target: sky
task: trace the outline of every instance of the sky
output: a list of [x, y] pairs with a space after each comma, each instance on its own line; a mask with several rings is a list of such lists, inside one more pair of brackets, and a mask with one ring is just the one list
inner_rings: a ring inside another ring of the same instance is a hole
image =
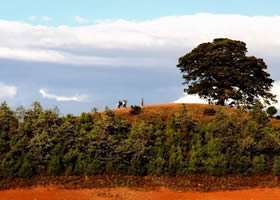
[[[170, 1], [164, 0], [144, 0], [140, 1], [128, 0], [109, 0], [105, 1], [85, 0], [78, 1], [66, 0], [12, 0], [1, 2], [0, 13], [0, 101], [6, 101], [14, 110], [17, 106], [22, 105], [27, 108], [35, 101], [40, 101], [44, 108], [51, 108], [58, 106], [62, 114], [88, 112], [94, 107], [104, 110], [105, 106], [116, 108], [118, 100], [127, 99], [129, 105], [139, 105], [143, 96], [146, 104], [153, 104], [177, 102], [188, 102], [199, 103], [204, 102], [196, 97], [183, 94], [182, 76], [177, 68], [178, 58], [184, 55], [203, 42], [210, 42], [217, 38], [229, 38], [243, 41], [247, 44], [248, 54], [264, 59], [268, 66], [267, 70], [275, 81], [272, 92], [280, 97], [280, 70], [279, 66], [280, 38], [280, 2], [275, 0], [234, 0], [199, 0], [195, 1], [179, 0]], [[280, 110], [280, 103], [275, 105]]]

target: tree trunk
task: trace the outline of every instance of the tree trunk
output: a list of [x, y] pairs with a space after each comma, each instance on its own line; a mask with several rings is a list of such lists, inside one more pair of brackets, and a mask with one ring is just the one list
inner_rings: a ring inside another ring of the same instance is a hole
[[221, 105], [224, 106], [225, 105], [225, 101], [224, 97], [219, 97], [217, 104], [217, 105]]

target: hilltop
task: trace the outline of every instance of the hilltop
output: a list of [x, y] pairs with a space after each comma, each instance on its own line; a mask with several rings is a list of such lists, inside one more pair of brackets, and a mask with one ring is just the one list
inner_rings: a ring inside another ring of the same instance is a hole
[[[116, 109], [111, 110], [118, 115], [123, 117], [129, 121], [132, 122], [138, 119], [142, 119], [146, 120], [144, 116], [151, 118], [149, 119], [155, 118], [155, 117], [164, 121], [168, 120], [168, 116], [174, 115], [176, 113], [181, 109], [184, 104], [186, 108], [191, 113], [194, 118], [195, 119], [202, 122], [206, 119], [212, 119], [215, 117], [204, 114], [204, 110], [207, 108], [212, 108], [216, 110], [217, 112], [219, 109], [223, 109], [227, 112], [226, 113], [232, 116], [242, 117], [248, 115], [248, 112], [232, 107], [223, 106], [215, 105], [188, 103], [183, 104], [181, 103], [170, 103], [168, 104], [157, 104], [141, 106], [142, 110], [141, 114], [137, 115], [132, 115], [128, 112], [132, 109], [130, 107], [117, 109]], [[276, 127], [280, 125], [280, 120], [276, 120], [275, 118], [270, 118], [270, 121], [272, 125]]]

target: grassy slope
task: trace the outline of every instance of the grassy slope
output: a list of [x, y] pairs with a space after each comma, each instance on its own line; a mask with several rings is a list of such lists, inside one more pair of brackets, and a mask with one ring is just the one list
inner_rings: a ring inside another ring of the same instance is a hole
[[[122, 108], [113, 110], [116, 114], [123, 117], [131, 122], [135, 120], [140, 118], [141, 119], [152, 118], [156, 117], [161, 119], [165, 121], [168, 117], [170, 115], [174, 114], [178, 111], [179, 111], [182, 106], [182, 104], [173, 103], [171, 104], [147, 105], [142, 107], [143, 111], [140, 115], [137, 115], [133, 116], [129, 114], [130, 108], [130, 107], [126, 108]], [[247, 114], [247, 113], [241, 110], [234, 108], [224, 106], [220, 106], [204, 104], [185, 104], [187, 110], [191, 112], [194, 118], [200, 121], [213, 118], [213, 116], [208, 116], [203, 114], [204, 109], [207, 108], [213, 108], [216, 110], [220, 109], [218, 108], [223, 108], [228, 114], [237, 116], [243, 116]], [[271, 122], [273, 126], [280, 126], [280, 120], [272, 119], [270, 119]]]

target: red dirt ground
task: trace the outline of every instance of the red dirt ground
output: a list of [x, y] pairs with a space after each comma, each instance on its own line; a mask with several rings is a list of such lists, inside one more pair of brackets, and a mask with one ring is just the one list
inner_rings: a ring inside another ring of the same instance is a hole
[[29, 189], [16, 189], [0, 191], [0, 200], [280, 200], [280, 188], [276, 188], [254, 189], [231, 191], [211, 192], [187, 192], [173, 191], [169, 189], [165, 188], [161, 188], [158, 190], [150, 190], [123, 188], [113, 188], [93, 189], [71, 190], [60, 189], [56, 187], [52, 186], [46, 187], [40, 187]]

